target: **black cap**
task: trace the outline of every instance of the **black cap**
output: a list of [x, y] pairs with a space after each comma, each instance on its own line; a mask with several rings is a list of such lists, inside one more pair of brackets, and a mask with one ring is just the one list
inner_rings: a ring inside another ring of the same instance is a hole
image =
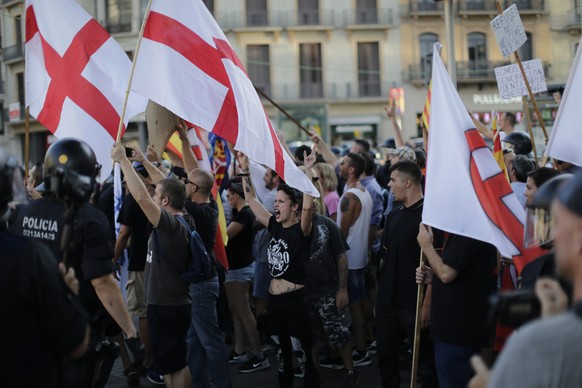
[[527, 207], [535, 208], [539, 208], [549, 210], [552, 202], [555, 198], [560, 188], [564, 186], [567, 182], [573, 178], [573, 174], [560, 174], [550, 179], [546, 182], [540, 186], [534, 195], [531, 204]]
[[582, 217], [582, 172], [578, 172], [572, 179], [561, 187], [557, 197], [558, 201], [566, 208], [580, 217]]

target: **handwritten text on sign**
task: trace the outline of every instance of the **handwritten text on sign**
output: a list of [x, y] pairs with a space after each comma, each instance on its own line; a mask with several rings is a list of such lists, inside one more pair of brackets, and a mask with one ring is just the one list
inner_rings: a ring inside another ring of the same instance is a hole
[[525, 43], [527, 39], [526, 34], [519, 15], [518, 10], [514, 3], [512, 6], [506, 9], [503, 13], [492, 20], [490, 24], [495, 35], [497, 43], [504, 58], [508, 57]]
[[[495, 68], [495, 73], [499, 91], [500, 98], [504, 100], [516, 97], [520, 97], [528, 94], [528, 91], [517, 63], [511, 65]], [[542, 63], [540, 59], [535, 59], [521, 63], [522, 64], [533, 93], [543, 92], [547, 90], [546, 80], [544, 75]]]

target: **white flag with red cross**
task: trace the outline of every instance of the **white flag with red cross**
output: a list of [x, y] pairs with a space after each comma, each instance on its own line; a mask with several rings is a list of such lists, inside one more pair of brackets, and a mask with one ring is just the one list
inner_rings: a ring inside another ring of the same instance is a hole
[[245, 153], [250, 159], [274, 169], [287, 184], [313, 196], [320, 196], [312, 183], [296, 166], [291, 158], [283, 149], [250, 79], [226, 37], [201, 0], [153, 0], [145, 28], [136, 65], [132, 89], [165, 107], [180, 117], [234, 144], [236, 149]]
[[[126, 53], [104, 28], [73, 0], [26, 0], [26, 43], [25, 47], [26, 63], [25, 76], [26, 104], [34, 117], [58, 138], [73, 137], [86, 141], [93, 149], [102, 168], [102, 180], [110, 173], [112, 164], [110, 153], [111, 147], [116, 138], [132, 63]], [[130, 118], [144, 111], [147, 100], [133, 92], [129, 98], [123, 131]]]
[[474, 125], [456, 89], [452, 83], [440, 56], [437, 42], [433, 54], [431, 109], [425, 192], [425, 199], [422, 218], [424, 223], [445, 231], [487, 242], [495, 246], [504, 257], [513, 257], [516, 267], [520, 273], [526, 264], [544, 252], [539, 248], [524, 249], [524, 230], [525, 212], [492, 154]]

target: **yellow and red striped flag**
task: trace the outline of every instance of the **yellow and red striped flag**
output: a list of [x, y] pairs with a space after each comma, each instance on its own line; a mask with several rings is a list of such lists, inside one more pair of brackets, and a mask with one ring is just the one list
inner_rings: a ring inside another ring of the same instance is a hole
[[422, 114], [420, 119], [422, 120], [427, 131], [429, 130], [430, 117], [431, 109], [431, 103], [432, 83], [432, 79], [429, 84], [429, 85], [426, 98], [425, 103]]
[[493, 112], [492, 117], [492, 130], [494, 134], [493, 147], [493, 152], [494, 158], [499, 166], [501, 170], [508, 182], [509, 182], [509, 178], [507, 169], [504, 160], [503, 150], [501, 145], [500, 132], [498, 131], [497, 124], [498, 116], [497, 112]]

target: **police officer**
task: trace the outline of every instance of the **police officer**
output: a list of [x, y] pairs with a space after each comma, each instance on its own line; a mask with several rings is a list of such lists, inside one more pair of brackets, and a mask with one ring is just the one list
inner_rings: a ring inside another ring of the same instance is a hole
[[[18, 387], [30, 387], [34, 386], [53, 387], [59, 384], [58, 373], [60, 357], [65, 356], [78, 358], [86, 351], [89, 337], [88, 320], [85, 312], [75, 295], [78, 290], [78, 285], [71, 267], [66, 272], [63, 265], [60, 272], [55, 258], [44, 245], [29, 239], [13, 235], [5, 231], [5, 224], [1, 224], [0, 231], [0, 264], [3, 268], [0, 272], [0, 303], [4, 312], [3, 317], [0, 321], [1, 355], [0, 372], [3, 386]], [[20, 194], [24, 195], [24, 186], [20, 187], [22, 181], [15, 160], [0, 149], [0, 215], [4, 215], [8, 210], [8, 203], [14, 198], [13, 188], [19, 187]]]
[[[79, 296], [91, 319], [91, 342], [88, 354], [80, 364], [66, 368], [65, 377], [68, 385], [101, 386], [105, 384], [114, 361], [118, 353], [117, 345], [106, 338], [119, 334], [119, 329], [112, 325], [111, 317], [128, 338], [133, 351], [137, 352], [139, 347], [136, 330], [131, 320], [119, 287], [113, 275], [114, 269], [111, 259], [113, 255], [113, 242], [106, 217], [102, 212], [87, 202], [95, 186], [95, 178], [99, 171], [94, 152], [86, 142], [71, 138], [63, 138], [52, 144], [47, 151], [44, 164], [45, 186], [48, 195], [17, 210], [11, 222], [11, 228], [17, 234], [43, 242], [55, 255], [61, 261], [65, 260], [76, 272], [80, 280]], [[139, 377], [136, 373], [129, 383], [139, 383]], [[63, 245], [66, 249], [61, 249], [63, 233], [67, 236]]]

